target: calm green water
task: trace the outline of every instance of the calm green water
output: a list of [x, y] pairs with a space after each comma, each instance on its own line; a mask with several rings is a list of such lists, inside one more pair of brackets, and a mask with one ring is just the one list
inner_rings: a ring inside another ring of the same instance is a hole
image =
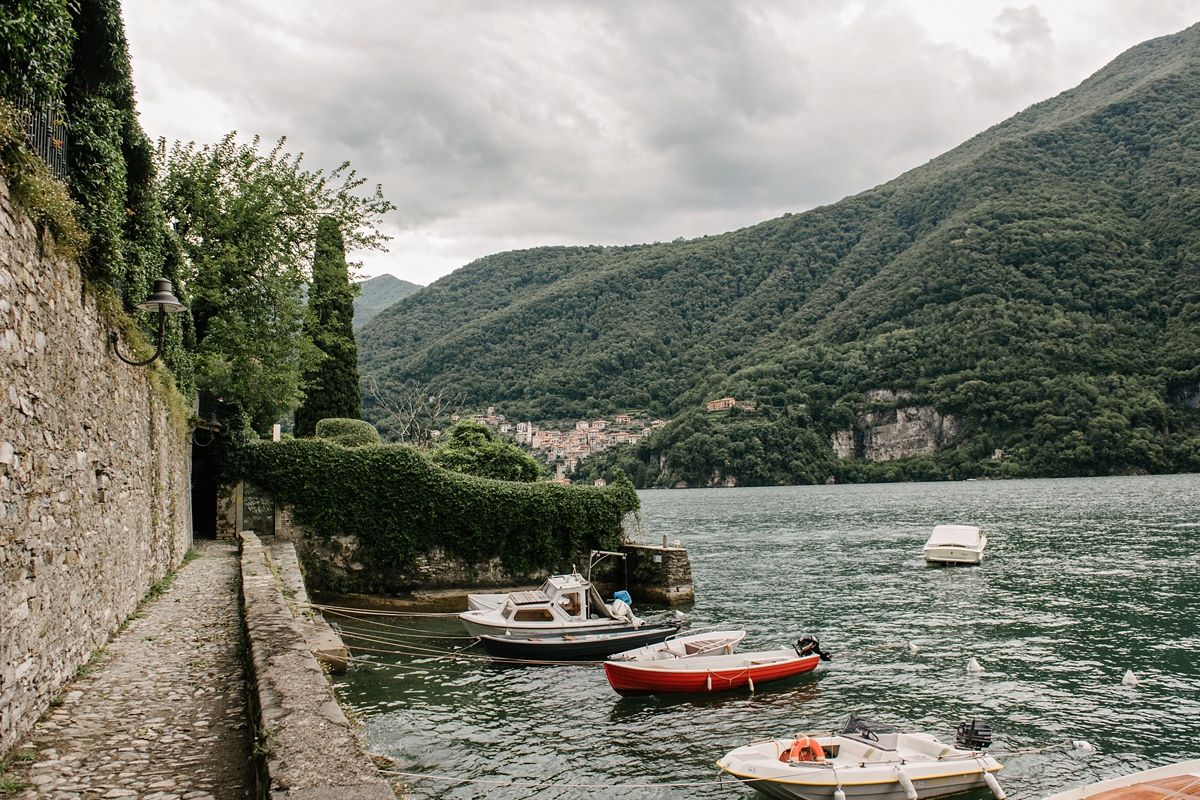
[[[621, 699], [610, 689], [599, 665], [519, 668], [376, 653], [377, 667], [357, 667], [340, 684], [345, 699], [359, 709], [370, 746], [394, 758], [400, 771], [504, 782], [514, 779], [555, 783], [555, 787], [519, 788], [418, 779], [407, 787], [410, 798], [624, 798], [757, 797], [736, 783], [652, 788], [644, 785], [714, 782], [716, 759], [749, 740], [837, 728], [851, 711], [951, 740], [959, 719], [985, 718], [998, 736], [993, 751], [1038, 748], [1073, 739], [1090, 740], [1100, 752], [1053, 750], [1008, 758], [1000, 780], [1013, 799], [1037, 798], [1067, 787], [1200, 755], [1200, 475], [1131, 478], [642, 492], [644, 542], [680, 539], [691, 555], [697, 601], [687, 612], [692, 626], [720, 625], [748, 630], [743, 649], [773, 648], [813, 631], [835, 658], [808, 676], [740, 692], [694, 697]], [[920, 549], [935, 523], [978, 523], [991, 539], [982, 567], [928, 567]], [[468, 643], [455, 619], [402, 621], [385, 638], [439, 651]], [[970, 677], [965, 665], [974, 656], [986, 670]], [[1142, 682], [1130, 688], [1120, 682], [1127, 668]]]

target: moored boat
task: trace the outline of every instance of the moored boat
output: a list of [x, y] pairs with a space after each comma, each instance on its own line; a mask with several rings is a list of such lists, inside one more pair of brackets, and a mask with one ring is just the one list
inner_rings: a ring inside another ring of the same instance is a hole
[[[1003, 767], [976, 747], [986, 746], [973, 723], [964, 742], [962, 725], [958, 735], [964, 746], [948, 746], [929, 734], [900, 732], [884, 724], [852, 716], [841, 734], [829, 736], [816, 735], [754, 742], [734, 750], [717, 762], [719, 768], [775, 800], [914, 800], [939, 797], [986, 787], [1000, 800], [1006, 796], [993, 774]], [[985, 739], [990, 744], [990, 730]]]
[[699, 693], [728, 690], [748, 686], [753, 692], [754, 686], [812, 671], [826, 655], [820, 652], [816, 637], [804, 637], [795, 646], [766, 651], [700, 656], [692, 658], [668, 658], [645, 660], [619, 660], [619, 656], [606, 661], [604, 665], [606, 676], [614, 690], [625, 697], [658, 693]]
[[679, 631], [682, 621], [668, 620], [660, 624], [644, 624], [636, 628], [630, 626], [622, 630], [556, 635], [526, 636], [506, 636], [480, 635], [480, 640], [487, 651], [495, 660], [550, 663], [601, 659], [614, 653], [663, 641]]
[[1200, 759], [1182, 762], [1090, 784], [1050, 796], [1045, 800], [1163, 800], [1168, 797], [1174, 800], [1185, 800], [1200, 797]]
[[640, 627], [644, 622], [634, 615], [627, 602], [618, 600], [608, 605], [589, 581], [577, 573], [566, 575], [555, 575], [548, 578], [539, 590], [514, 592], [503, 595], [473, 595], [468, 598], [469, 610], [458, 615], [471, 635], [514, 636], [538, 636], [617, 631]]
[[935, 527], [923, 550], [925, 560], [930, 563], [953, 564], [978, 564], [982, 562], [984, 549], [988, 540], [978, 527], [965, 525], [940, 525]]

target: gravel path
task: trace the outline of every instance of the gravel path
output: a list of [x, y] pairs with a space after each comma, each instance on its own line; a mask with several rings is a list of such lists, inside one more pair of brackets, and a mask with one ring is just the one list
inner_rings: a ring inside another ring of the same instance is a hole
[[201, 556], [182, 567], [169, 591], [141, 608], [141, 616], [128, 624], [90, 666], [91, 672], [66, 687], [63, 701], [38, 727], [25, 745], [13, 751], [7, 779], [29, 784], [9, 797], [84, 800], [131, 798], [138, 800], [238, 800], [253, 796], [252, 737], [247, 715], [243, 660], [244, 647], [238, 600], [239, 572], [236, 544], [204, 540], [194, 546]]

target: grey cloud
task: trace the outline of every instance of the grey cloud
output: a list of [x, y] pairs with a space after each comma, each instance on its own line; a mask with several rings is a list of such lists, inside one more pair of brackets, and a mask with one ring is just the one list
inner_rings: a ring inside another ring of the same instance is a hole
[[[1066, 88], [1056, 67], [1054, 34], [1038, 6], [1001, 9], [993, 31], [1013, 55], [996, 64], [955, 45], [935, 44], [904, 9], [889, 1], [810, 0], [587, 0], [568, 4], [554, 0], [441, 0], [435, 3], [347, 0], [336, 4], [314, 0], [197, 0], [175, 4], [169, 14], [154, 0], [125, 0], [127, 22], [135, 58], [135, 79], [153, 71], [154, 85], [204, 91], [220, 99], [243, 134], [286, 135], [312, 166], [333, 166], [348, 158], [399, 207], [390, 222], [399, 231], [422, 231], [480, 254], [516, 244], [637, 242], [714, 233], [831, 201], [894, 177], [1037, 100]], [[142, 95], [146, 128], [186, 129], [186, 123], [157, 116], [167, 103]]]
[[1031, 47], [1042, 49], [1053, 48], [1053, 37], [1051, 27], [1046, 17], [1035, 4], [1023, 8], [1007, 7], [1003, 9], [993, 22], [993, 35], [996, 39], [1013, 48]]

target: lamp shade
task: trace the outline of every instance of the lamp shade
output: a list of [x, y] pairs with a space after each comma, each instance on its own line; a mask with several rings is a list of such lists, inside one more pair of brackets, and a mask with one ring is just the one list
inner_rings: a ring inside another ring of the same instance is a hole
[[168, 313], [174, 313], [184, 311], [185, 307], [178, 298], [173, 295], [171, 281], [164, 278], [155, 279], [153, 294], [145, 301], [137, 305], [138, 309], [149, 311], [162, 311]]

